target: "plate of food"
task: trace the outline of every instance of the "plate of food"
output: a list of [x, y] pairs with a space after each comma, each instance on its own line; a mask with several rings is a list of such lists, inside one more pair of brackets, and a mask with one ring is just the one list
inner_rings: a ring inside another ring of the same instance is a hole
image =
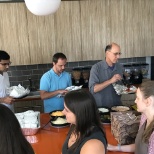
[[103, 124], [110, 124], [111, 123], [110, 114], [110, 109], [106, 107], [102, 107], [98, 108], [98, 109], [101, 121]]
[[30, 94], [30, 90], [28, 89], [26, 89], [19, 84], [18, 86], [14, 86], [7, 88], [7, 94], [12, 97], [16, 99], [20, 99], [25, 97], [28, 96], [29, 92]]
[[62, 112], [62, 110], [55, 110], [49, 113], [51, 118], [51, 121], [50, 122], [52, 126], [57, 127], [64, 127], [69, 125], [69, 123], [67, 123], [65, 116]]
[[62, 127], [70, 125], [69, 124], [68, 122], [67, 124], [66, 118], [62, 117], [58, 117], [52, 121], [50, 121], [52, 126], [57, 127]]
[[104, 124], [110, 124], [111, 123], [111, 119], [110, 114], [105, 114], [107, 115], [100, 115], [101, 123]]
[[118, 112], [129, 111], [131, 109], [129, 107], [125, 106], [114, 106], [110, 109], [113, 111]]
[[105, 107], [100, 107], [102, 108], [98, 108], [100, 114], [108, 114], [110, 111], [110, 109]]

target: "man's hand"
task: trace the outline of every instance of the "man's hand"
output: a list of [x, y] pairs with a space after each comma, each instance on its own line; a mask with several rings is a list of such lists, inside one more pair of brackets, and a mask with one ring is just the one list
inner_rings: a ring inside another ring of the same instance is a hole
[[6, 96], [8, 97], [5, 97], [1, 100], [3, 100], [3, 103], [10, 104], [11, 104], [16, 100], [12, 97], [10, 96]]
[[114, 83], [118, 81], [122, 80], [122, 78], [120, 74], [116, 74], [111, 78], [111, 82]]
[[69, 92], [67, 91], [69, 90], [58, 90], [59, 92], [59, 94], [64, 95]]

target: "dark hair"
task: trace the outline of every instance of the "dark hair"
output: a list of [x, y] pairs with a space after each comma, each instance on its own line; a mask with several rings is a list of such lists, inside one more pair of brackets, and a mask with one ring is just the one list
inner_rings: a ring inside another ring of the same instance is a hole
[[68, 109], [75, 114], [76, 118], [76, 125], [71, 124], [71, 130], [70, 128], [69, 134], [73, 132], [74, 131], [77, 135], [77, 139], [76, 143], [71, 146], [71, 149], [74, 150], [80, 143], [82, 139], [86, 136], [90, 135], [91, 131], [92, 133], [92, 128], [95, 126], [99, 127], [103, 134], [106, 140], [106, 136], [103, 130], [101, 125], [99, 113], [97, 108], [95, 100], [91, 93], [87, 91], [83, 90], [79, 90], [77, 91], [72, 91], [66, 94], [64, 98], [65, 104]]
[[110, 51], [111, 50], [113, 46], [118, 46], [119, 48], [119, 45], [113, 42], [112, 43], [106, 46], [105, 51], [106, 54], [106, 51]]
[[[150, 97], [151, 96], [153, 96], [154, 98], [154, 81], [146, 81], [148, 82], [144, 82], [138, 87], [142, 93], [144, 98], [146, 99]], [[147, 128], [147, 130], [146, 128], [142, 136], [143, 141], [147, 143], [149, 142], [149, 139], [151, 135], [154, 130], [154, 118], [153, 120]]]
[[3, 60], [9, 60], [10, 58], [9, 54], [6, 52], [2, 50], [0, 50], [0, 61]]
[[108, 51], [112, 49], [112, 44], [110, 44], [106, 46], [105, 49], [105, 54], [107, 50]]
[[62, 53], [57, 53], [53, 55], [53, 62], [56, 64], [58, 61], [58, 59], [67, 59], [65, 55]]
[[3, 154], [34, 154], [34, 152], [31, 146], [26, 139], [22, 133], [19, 122], [18, 121], [13, 112], [7, 107], [1, 104], [0, 105], [0, 137], [1, 141], [0, 146], [0, 153]]

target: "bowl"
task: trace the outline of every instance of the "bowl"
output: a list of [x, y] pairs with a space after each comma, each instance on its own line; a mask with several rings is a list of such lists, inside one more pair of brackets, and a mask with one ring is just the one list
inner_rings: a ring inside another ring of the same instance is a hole
[[99, 115], [100, 115], [101, 123], [106, 124], [110, 124], [111, 123], [110, 114], [110, 109], [106, 107], [100, 107], [99, 109], [98, 107]]
[[38, 119], [37, 117], [38, 121], [38, 127], [36, 128], [22, 128], [22, 133], [26, 136], [31, 136], [37, 134], [38, 130], [39, 132], [40, 126], [40, 113], [38, 113]]
[[22, 133], [26, 136], [31, 136], [37, 134], [38, 130], [39, 132], [40, 127], [36, 128], [22, 128]]
[[50, 120], [51, 126], [58, 127], [65, 127], [69, 125], [69, 123], [67, 123], [65, 116], [62, 112], [62, 110], [55, 110], [49, 113], [49, 114], [51, 118]]
[[51, 118], [58, 117], [65, 117], [65, 116], [62, 112], [62, 110], [55, 110], [49, 113], [49, 114]]
[[99, 109], [98, 107], [99, 114], [110, 114], [110, 109], [106, 107], [100, 107]]
[[120, 112], [129, 111], [131, 109], [129, 107], [125, 106], [113, 106], [112, 108], [111, 106], [111, 111], [116, 112]]

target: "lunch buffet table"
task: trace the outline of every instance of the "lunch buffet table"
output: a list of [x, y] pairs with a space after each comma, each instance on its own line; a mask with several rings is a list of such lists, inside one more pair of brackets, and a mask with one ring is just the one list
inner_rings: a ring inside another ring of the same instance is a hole
[[[62, 146], [64, 142], [69, 129], [69, 126], [64, 127], [62, 128], [58, 128], [52, 127], [50, 123], [42, 129], [40, 129], [38, 133], [36, 135], [30, 136], [26, 136], [27, 139], [31, 144], [35, 152], [35, 154], [61, 154], [61, 152]], [[117, 142], [111, 133], [111, 128], [110, 124], [105, 124], [103, 126], [106, 132], [108, 143], [111, 144], [117, 145]], [[41, 118], [40, 116], [41, 122], [41, 126], [44, 126], [49, 120], [50, 119], [49, 114], [41, 114]], [[133, 153], [115, 152], [108, 151], [107, 154], [131, 154]]]

